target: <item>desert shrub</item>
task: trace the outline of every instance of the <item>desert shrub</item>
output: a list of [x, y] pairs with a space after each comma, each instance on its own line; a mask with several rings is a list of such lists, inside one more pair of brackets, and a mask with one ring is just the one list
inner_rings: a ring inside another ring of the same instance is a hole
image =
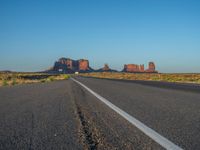
[[18, 84], [17, 83], [16, 79], [15, 78], [13, 79], [11, 84], [14, 85]]
[[63, 76], [65, 80], [70, 78], [70, 75], [65, 74], [64, 76], [63, 74]]
[[47, 81], [51, 82], [54, 81], [54, 78], [55, 77], [51, 76], [47, 78]]
[[46, 79], [42, 79], [41, 81], [40, 79], [40, 82], [45, 83], [46, 81]]
[[3, 86], [7, 86], [8, 85], [8, 81], [7, 80], [3, 80]]

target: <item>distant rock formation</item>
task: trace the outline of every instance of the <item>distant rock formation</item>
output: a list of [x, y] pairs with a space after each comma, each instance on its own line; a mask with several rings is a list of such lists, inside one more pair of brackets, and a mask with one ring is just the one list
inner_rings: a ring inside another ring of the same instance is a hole
[[109, 65], [108, 64], [104, 64], [104, 67], [97, 70], [95, 71], [98, 72], [118, 72], [116, 70], [110, 69]]
[[[116, 70], [114, 70], [110, 68], [108, 64], [105, 64], [104, 67], [97, 70], [92, 69], [89, 65], [89, 61], [85, 59], [74, 60], [69, 58], [63, 58], [65, 57], [61, 58], [57, 61], [55, 63], [53, 67], [46, 71], [44, 72], [61, 73], [73, 73], [78, 72], [82, 73], [89, 72], [119, 72]], [[139, 73], [157, 73], [156, 68], [154, 62], [149, 62], [148, 70], [147, 68], [145, 71], [144, 65], [130, 64], [125, 64], [123, 69], [122, 72]]]
[[144, 65], [130, 64], [125, 64], [124, 67], [123, 71], [126, 72], [144, 72]]
[[85, 59], [75, 60], [73, 60], [69, 58], [60, 58], [59, 60], [55, 62], [54, 66], [51, 71], [66, 73], [82, 72], [90, 72], [94, 70], [89, 66], [89, 61]]
[[156, 68], [154, 62], [149, 62], [148, 70], [147, 68], [145, 71], [145, 72], [150, 73], [157, 73]]
[[104, 67], [102, 69], [103, 71], [107, 71], [111, 70], [108, 65], [109, 64], [104, 64]]
[[79, 59], [81, 60], [78, 60], [79, 67], [78, 70], [81, 71], [86, 71], [91, 70], [89, 66], [89, 61], [84, 59]]
[[126, 64], [124, 65], [124, 69], [122, 70], [123, 72], [138, 73], [157, 73], [156, 69], [155, 68], [155, 64], [153, 62], [149, 62], [149, 66], [148, 69], [145, 70], [144, 67], [144, 65], [130, 64]]

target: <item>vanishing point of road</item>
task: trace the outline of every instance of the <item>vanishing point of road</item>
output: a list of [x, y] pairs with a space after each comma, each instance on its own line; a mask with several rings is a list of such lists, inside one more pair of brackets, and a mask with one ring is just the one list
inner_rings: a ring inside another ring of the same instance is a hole
[[[172, 148], [197, 150], [200, 149], [200, 86], [189, 84], [179, 84], [159, 82], [114, 80], [76, 77], [75, 80], [71, 79], [63, 81], [58, 81], [47, 83], [41, 83], [21, 85], [10, 87], [0, 87], [0, 150], [17, 150], [26, 149], [30, 150], [47, 149], [65, 149], [69, 150], [88, 149], [163, 149], [167, 148], [160, 143], [168, 145], [172, 144]], [[130, 121], [132, 119], [140, 122], [139, 127]], [[101, 99], [109, 101], [104, 103]]]

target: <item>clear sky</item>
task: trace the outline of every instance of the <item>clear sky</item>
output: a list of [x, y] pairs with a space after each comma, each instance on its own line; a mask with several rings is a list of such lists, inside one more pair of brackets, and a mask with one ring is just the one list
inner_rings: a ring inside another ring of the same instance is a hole
[[132, 63], [139, 64], [146, 64], [150, 61], [155, 61], [157, 68], [160, 72], [200, 72], [200, 0], [51, 0], [0, 0], [0, 70], [31, 71], [40, 71], [51, 67], [56, 60], [61, 57], [68, 57], [74, 59], [85, 58], [90, 60], [91, 67], [97, 69], [108, 63], [111, 68], [115, 69], [122, 70], [124, 64]]

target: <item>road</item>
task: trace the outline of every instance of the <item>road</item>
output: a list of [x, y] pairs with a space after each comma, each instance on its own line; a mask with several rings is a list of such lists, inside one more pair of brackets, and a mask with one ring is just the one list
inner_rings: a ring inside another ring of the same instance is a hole
[[[148, 136], [106, 105], [80, 85], [70, 79], [65, 81], [59, 81], [48, 83], [41, 83], [25, 85], [19, 85], [11, 87], [4, 87], [0, 88], [0, 149], [165, 149]], [[79, 81], [100, 95], [108, 100], [113, 104], [137, 119], [147, 126], [183, 149], [200, 149], [200, 86], [173, 84], [152, 82], [124, 81], [76, 77], [75, 79]]]

